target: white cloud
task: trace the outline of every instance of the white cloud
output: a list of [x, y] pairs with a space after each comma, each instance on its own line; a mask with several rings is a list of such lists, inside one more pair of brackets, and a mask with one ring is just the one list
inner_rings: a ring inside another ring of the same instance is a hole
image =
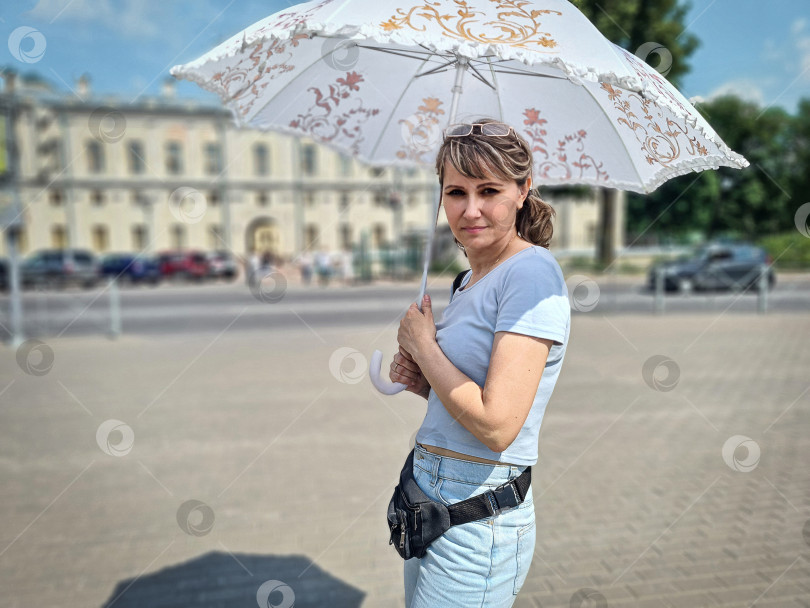
[[160, 4], [143, 0], [123, 0], [113, 3], [113, 0], [39, 0], [35, 6], [27, 13], [28, 17], [49, 23], [63, 21], [96, 27], [100, 26], [116, 31], [129, 38], [155, 38], [162, 32], [158, 24], [162, 21], [156, 13], [160, 11]]
[[810, 32], [808, 32], [808, 20], [802, 17], [794, 20], [791, 24], [790, 29], [791, 35], [786, 45], [787, 49], [786, 57], [792, 57], [798, 68], [798, 73], [800, 80], [806, 83], [810, 83]]
[[728, 81], [715, 89], [707, 96], [707, 100], [713, 100], [724, 95], [732, 94], [745, 100], [760, 105], [764, 104], [765, 95], [760, 85], [751, 79], [742, 78]]

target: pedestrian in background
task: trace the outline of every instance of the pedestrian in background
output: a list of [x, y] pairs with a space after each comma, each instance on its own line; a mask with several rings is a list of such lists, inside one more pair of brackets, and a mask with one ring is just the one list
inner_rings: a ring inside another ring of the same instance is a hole
[[313, 262], [312, 257], [309, 252], [305, 251], [298, 257], [298, 264], [302, 282], [305, 285], [309, 285], [311, 281], [313, 267]]

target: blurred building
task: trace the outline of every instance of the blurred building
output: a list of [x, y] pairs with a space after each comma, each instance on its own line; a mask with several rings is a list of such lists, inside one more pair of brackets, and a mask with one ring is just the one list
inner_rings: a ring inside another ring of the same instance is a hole
[[[230, 250], [242, 256], [255, 250], [290, 259], [305, 249], [335, 251], [357, 245], [362, 238], [371, 249], [379, 249], [426, 231], [436, 187], [432, 170], [373, 169], [326, 146], [280, 134], [236, 129], [226, 109], [177, 98], [171, 81], [166, 82], [161, 96], [133, 101], [93, 96], [88, 78], [81, 78], [70, 95], [57, 91], [36, 76], [19, 77], [7, 70], [0, 102], [15, 114], [11, 135], [20, 161], [14, 181], [24, 210], [19, 250], [23, 253], [42, 248], [81, 247], [100, 253], [111, 251], [158, 251], [170, 249]], [[593, 253], [598, 212], [597, 196], [561, 197], [551, 194], [549, 200], [557, 212], [553, 249]], [[438, 224], [447, 226], [443, 212]], [[617, 246], [621, 247], [621, 233], [617, 232]], [[621, 213], [615, 226], [623, 224]]]

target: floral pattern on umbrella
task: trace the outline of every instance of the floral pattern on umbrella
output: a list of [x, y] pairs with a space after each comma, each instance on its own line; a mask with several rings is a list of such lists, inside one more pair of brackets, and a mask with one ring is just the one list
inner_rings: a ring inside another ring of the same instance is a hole
[[[682, 125], [663, 115], [661, 108], [650, 99], [646, 99], [635, 93], [627, 93], [627, 99], [622, 99], [625, 92], [606, 83], [601, 83], [602, 89], [606, 91], [610, 100], [614, 102], [614, 107], [624, 115], [617, 119], [618, 123], [631, 130], [641, 145], [641, 149], [645, 152], [647, 162], [651, 165], [657, 163], [666, 166], [681, 158], [682, 151], [690, 155], [707, 156], [708, 150], [700, 142], [685, 123]], [[682, 149], [679, 137], [683, 135], [689, 146]], [[662, 127], [658, 120], [665, 120], [666, 128]], [[639, 121], [643, 119], [647, 122], [646, 126]]]
[[[363, 76], [356, 72], [347, 72], [345, 77], [338, 77], [334, 84], [329, 84], [327, 93], [316, 87], [310, 87], [307, 91], [314, 92], [316, 99], [304, 114], [299, 114], [297, 119], [290, 121], [289, 126], [300, 130], [323, 142], [331, 142], [341, 135], [349, 140], [352, 152], [356, 155], [363, 140], [361, 125], [381, 110], [374, 108], [365, 108], [361, 99], [352, 96], [353, 92], [359, 91], [359, 83], [363, 82]], [[345, 99], [355, 102], [352, 107], [346, 108]], [[336, 111], [343, 100], [342, 112]]]
[[533, 5], [527, 0], [488, 0], [499, 9], [496, 21], [482, 21], [478, 19], [485, 13], [469, 6], [467, 0], [452, 0], [457, 7], [456, 14], [442, 14], [442, 2], [425, 0], [423, 4], [407, 9], [396, 9], [396, 15], [379, 25], [386, 31], [400, 30], [406, 27], [421, 32], [427, 29], [426, 25], [418, 23], [422, 19], [432, 21], [441, 28], [441, 34], [445, 36], [479, 43], [494, 44], [503, 44], [537, 51], [556, 47], [557, 43], [549, 33], [540, 31], [541, 25], [537, 19], [541, 15], [563, 15], [560, 11], [549, 10], [527, 9]]
[[684, 113], [690, 115], [692, 114], [689, 108], [685, 107], [677, 97], [672, 94], [671, 90], [671, 86], [666, 79], [662, 77], [660, 73], [641, 60], [635, 55], [623, 48], [617, 47], [624, 55], [627, 61], [636, 73], [639, 79], [643, 82], [651, 82], [658, 93], [659, 93], [676, 106]]
[[[276, 19], [266, 24], [254, 31], [250, 33], [251, 42], [261, 39], [265, 33], [269, 33], [275, 30], [289, 30], [305, 22], [322, 8], [335, 0], [325, 0], [312, 7], [304, 11], [298, 10], [294, 10], [276, 15]], [[244, 52], [249, 43], [247, 42], [246, 37], [247, 33], [243, 32], [243, 38], [235, 41], [230, 47], [231, 52]]]
[[429, 162], [436, 145], [442, 134], [439, 116], [445, 113], [440, 106], [444, 103], [437, 98], [430, 97], [422, 99], [422, 105], [418, 106], [418, 111], [407, 118], [397, 121], [401, 126], [401, 135], [405, 143], [396, 153], [398, 159], [420, 162]]
[[223, 70], [215, 74], [212, 80], [220, 85], [227, 93], [229, 100], [238, 100], [244, 98], [248, 103], [240, 103], [238, 109], [245, 114], [250, 110], [259, 97], [260, 90], [268, 86], [269, 82], [281, 74], [294, 70], [295, 66], [288, 62], [293, 58], [290, 48], [297, 47], [300, 39], [306, 39], [307, 35], [295, 35], [287, 41], [272, 40], [269, 44], [263, 41], [255, 44], [253, 50], [234, 65], [229, 65]]
[[[527, 108], [523, 114], [525, 118], [523, 122], [526, 126], [523, 131], [530, 143], [532, 152], [535, 156], [534, 160], [538, 179], [569, 179], [574, 176], [580, 178], [587, 177], [590, 173], [594, 179], [606, 182], [609, 178], [608, 173], [602, 170], [603, 163], [597, 161], [590, 155], [585, 152], [585, 140], [587, 136], [587, 131], [581, 129], [558, 140], [557, 148], [551, 151], [545, 140], [548, 133], [545, 127], [548, 121], [540, 116], [540, 111], [534, 108]], [[537, 153], [542, 154], [542, 159], [538, 158]], [[569, 153], [573, 157], [569, 161]]]

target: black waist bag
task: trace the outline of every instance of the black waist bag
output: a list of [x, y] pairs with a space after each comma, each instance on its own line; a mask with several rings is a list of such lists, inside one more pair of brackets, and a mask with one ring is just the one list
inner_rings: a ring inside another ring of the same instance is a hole
[[399, 482], [388, 505], [387, 519], [390, 530], [390, 541], [403, 559], [420, 558], [424, 556], [429, 545], [447, 531], [450, 527], [498, 514], [503, 509], [517, 506], [523, 502], [531, 481], [531, 467], [527, 467], [519, 477], [484, 493], [448, 506], [432, 500], [418, 486], [413, 476], [413, 464], [414, 452], [412, 449], [401, 472]]

